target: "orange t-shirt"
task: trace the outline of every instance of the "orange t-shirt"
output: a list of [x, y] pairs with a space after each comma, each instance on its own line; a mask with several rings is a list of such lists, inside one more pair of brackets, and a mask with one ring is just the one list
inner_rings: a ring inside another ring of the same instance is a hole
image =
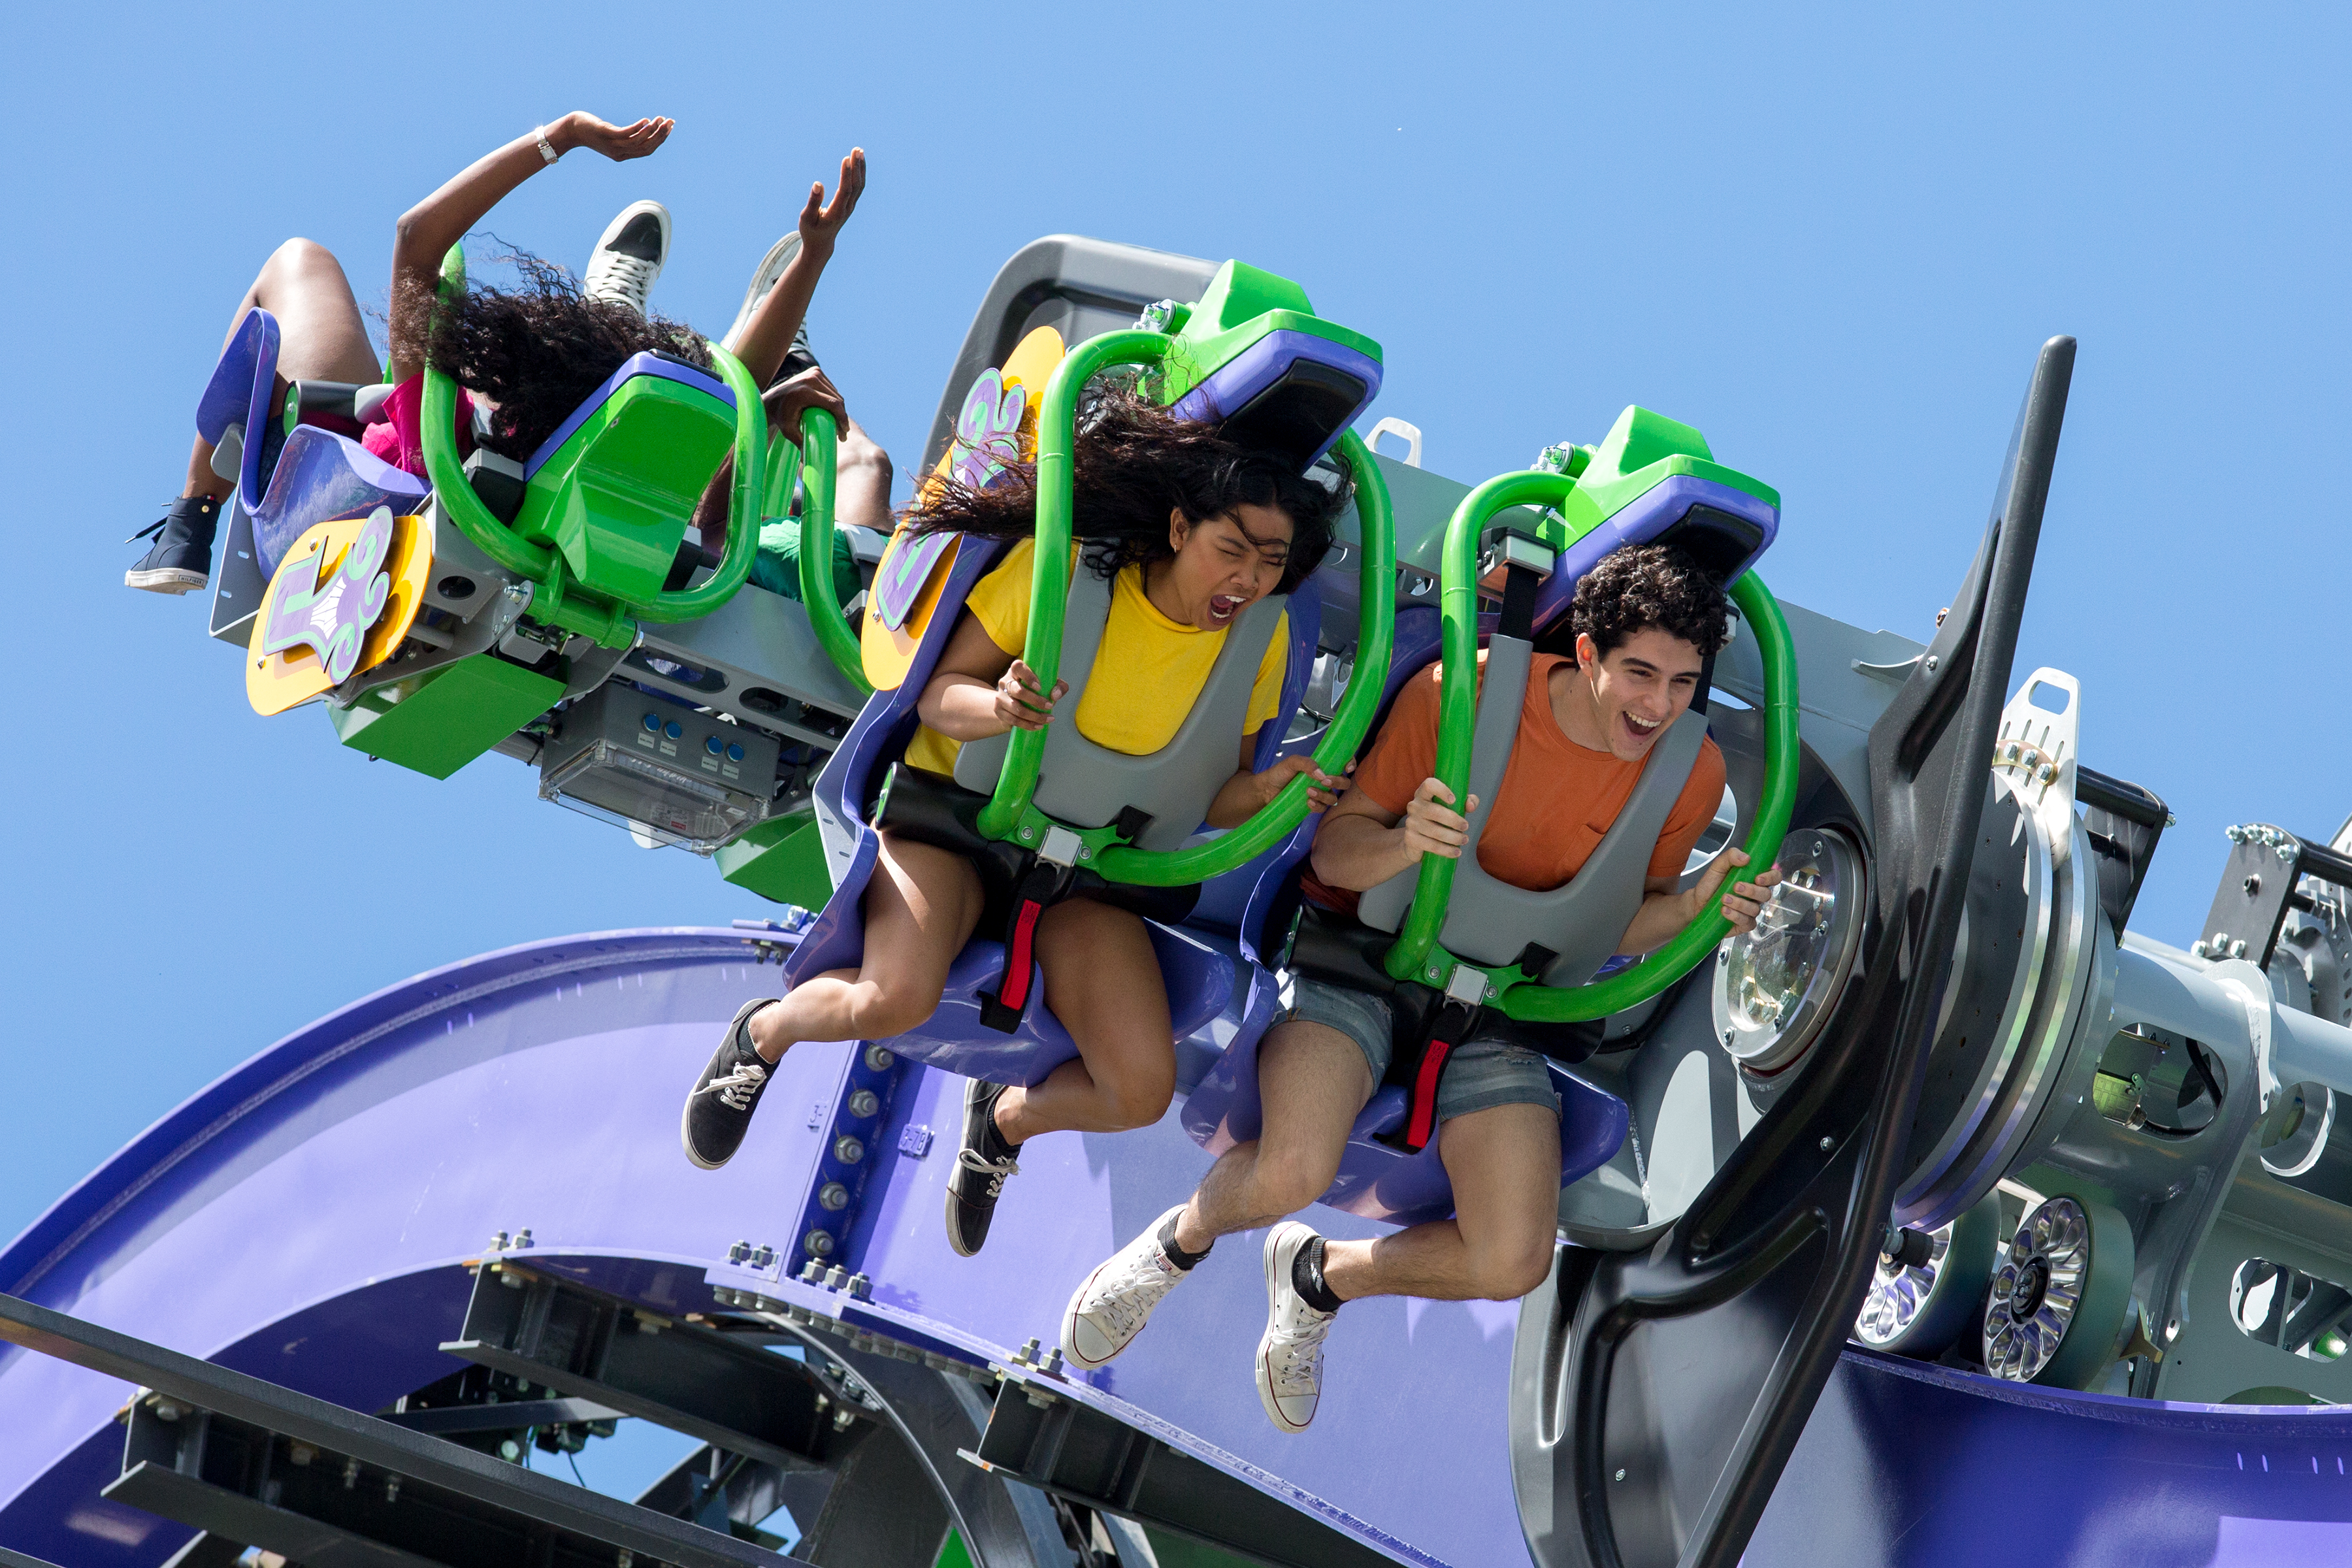
[[[1550, 670], [1568, 660], [1558, 655], [1533, 655], [1516, 744], [1477, 846], [1478, 864], [1498, 879], [1532, 891], [1561, 887], [1579, 871], [1628, 801], [1644, 764], [1578, 745], [1562, 731], [1552, 710], [1548, 685]], [[1433, 663], [1401, 689], [1386, 722], [1354, 774], [1353, 788], [1386, 812], [1401, 816], [1423, 781], [1433, 775], [1440, 719], [1441, 665]], [[1722, 752], [1708, 737], [1662, 832], [1647, 869], [1652, 878], [1678, 877], [1721, 801], [1727, 775]], [[1308, 868], [1301, 885], [1307, 899], [1325, 907], [1353, 914], [1360, 895], [1323, 885]]]

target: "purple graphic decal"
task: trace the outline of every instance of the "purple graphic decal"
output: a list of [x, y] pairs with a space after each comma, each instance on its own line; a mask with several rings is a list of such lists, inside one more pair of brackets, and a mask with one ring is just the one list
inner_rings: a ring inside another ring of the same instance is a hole
[[879, 571], [872, 588], [872, 604], [883, 625], [896, 631], [903, 626], [935, 565], [952, 541], [951, 534], [935, 533], [902, 542]]
[[1026, 389], [1018, 384], [1006, 387], [1001, 371], [993, 367], [982, 373], [970, 390], [958, 418], [952, 472], [956, 480], [975, 489], [986, 489], [1020, 454], [1019, 430], [1027, 404]]
[[271, 603], [257, 653], [267, 657], [307, 646], [315, 651], [330, 680], [339, 683], [353, 673], [368, 628], [383, 614], [390, 595], [390, 574], [380, 571], [393, 539], [394, 521], [389, 507], [379, 507], [368, 516], [346, 552], [341, 567], [323, 584], [315, 578], [326, 552], [324, 545], [316, 555], [288, 563], [287, 571], [311, 573], [311, 583], [287, 582]]

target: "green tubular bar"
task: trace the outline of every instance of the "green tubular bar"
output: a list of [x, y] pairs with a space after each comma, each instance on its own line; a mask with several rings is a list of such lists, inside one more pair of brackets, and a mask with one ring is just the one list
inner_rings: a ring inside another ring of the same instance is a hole
[[[1339, 448], [1355, 480], [1359, 528], [1360, 616], [1358, 651], [1348, 686], [1314, 754], [1317, 766], [1328, 774], [1343, 773], [1370, 726], [1391, 663], [1395, 626], [1395, 568], [1391, 505], [1385, 484], [1360, 437], [1351, 429], [1341, 436]], [[1303, 774], [1289, 781], [1276, 797], [1244, 823], [1212, 842], [1186, 849], [1155, 853], [1123, 846], [1104, 850], [1096, 868], [1105, 880], [1149, 886], [1182, 886], [1203, 881], [1246, 864], [1289, 835], [1307, 816], [1309, 780]]]
[[[1559, 507], [1575, 489], [1576, 481], [1564, 474], [1530, 469], [1491, 478], [1466, 494], [1449, 521], [1443, 548], [1441, 607], [1442, 633], [1441, 728], [1435, 760], [1435, 777], [1452, 792], [1458, 810], [1466, 795], [1476, 707], [1477, 604], [1475, 552], [1481, 529], [1494, 513], [1521, 504]], [[1425, 854], [1404, 926], [1383, 961], [1390, 976], [1401, 980], [1417, 978], [1443, 928], [1455, 868], [1453, 858]]]
[[[1465, 498], [1449, 522], [1444, 546], [1441, 605], [1444, 663], [1441, 688], [1443, 721], [1436, 755], [1436, 775], [1460, 800], [1466, 792], [1476, 705], [1476, 609], [1475, 553], [1480, 531], [1494, 513], [1517, 505], [1559, 506], [1577, 484], [1566, 475], [1529, 470], [1490, 479]], [[1785, 619], [1761, 580], [1751, 570], [1733, 584], [1729, 594], [1759, 641], [1765, 682], [1765, 781], [1746, 847], [1752, 867], [1768, 867], [1779, 851], [1793, 806], [1799, 765], [1796, 663]], [[1604, 1017], [1652, 997], [1686, 973], [1730, 929], [1719, 911], [1721, 890], [1693, 922], [1643, 962], [1604, 979], [1572, 987], [1550, 987], [1526, 981], [1509, 986], [1499, 1000], [1500, 1010], [1516, 1020], [1568, 1023]], [[1418, 979], [1442, 932], [1456, 861], [1425, 855], [1406, 923], [1383, 961], [1394, 979]]]
[[[1043, 691], [1050, 692], [1056, 679], [1070, 572], [1073, 501], [1072, 471], [1076, 409], [1079, 395], [1095, 374], [1114, 364], [1160, 363], [1174, 346], [1171, 339], [1154, 331], [1123, 331], [1101, 334], [1080, 344], [1063, 358], [1049, 380], [1040, 415], [1036, 464], [1036, 513], [1030, 616], [1023, 657]], [[1045, 738], [1044, 730], [1013, 729], [995, 790], [976, 823], [982, 837], [1001, 840], [1010, 837], [1029, 808], [1036, 784]]]
[[[688, 590], [658, 593], [649, 600], [611, 602], [592, 590], [575, 591], [560, 552], [520, 538], [482, 503], [465, 477], [453, 437], [457, 387], [448, 376], [427, 363], [423, 389], [421, 441], [428, 479], [448, 518], [498, 565], [534, 584], [531, 616], [590, 637], [604, 646], [626, 647], [636, 639], [635, 618], [658, 622], [684, 621], [708, 615], [728, 600], [748, 577], [756, 549], [761, 501], [768, 481], [765, 413], [755, 384], [735, 356], [715, 343], [709, 345], [714, 369], [734, 395], [737, 416], [728, 540], [719, 567], [709, 580]], [[443, 298], [464, 289], [466, 270], [462, 246], [453, 246], [444, 258], [441, 272]]]
[[[1729, 593], [1759, 642], [1765, 681], [1765, 778], [1746, 848], [1749, 868], [1759, 870], [1773, 864], [1788, 827], [1797, 790], [1800, 744], [1796, 663], [1787, 623], [1769, 591], [1751, 570], [1735, 581]], [[1719, 911], [1721, 889], [1690, 925], [1642, 962], [1608, 977], [1574, 987], [1556, 988], [1526, 982], [1508, 988], [1500, 1002], [1501, 1010], [1514, 1020], [1566, 1024], [1605, 1017], [1650, 999], [1684, 976], [1720, 942], [1731, 927]]]
[[874, 689], [864, 676], [860, 644], [836, 598], [832, 572], [837, 441], [835, 418], [825, 410], [811, 408], [803, 413], [803, 456], [805, 493], [799, 547], [799, 575], [803, 605], [819, 641], [838, 669], [860, 693], [871, 697]]

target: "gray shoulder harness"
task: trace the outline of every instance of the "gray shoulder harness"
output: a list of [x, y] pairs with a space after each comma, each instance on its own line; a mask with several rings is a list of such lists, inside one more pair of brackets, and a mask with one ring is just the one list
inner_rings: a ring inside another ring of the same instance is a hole
[[[1466, 843], [1456, 868], [1441, 942], [1457, 956], [1483, 965], [1510, 964], [1534, 944], [1554, 954], [1540, 978], [1553, 987], [1583, 984], [1612, 953], [1645, 897], [1647, 868], [1666, 819], [1687, 781], [1706, 733], [1706, 715], [1687, 710], [1653, 747], [1629, 799], [1587, 861], [1566, 885], [1546, 892], [1524, 889], [1495, 879], [1479, 866], [1475, 851], [1508, 763], [1524, 702], [1532, 648], [1527, 640], [1497, 635], [1491, 639], [1476, 717], [1469, 788], [1480, 803], [1469, 816]], [[1362, 894], [1359, 913], [1365, 925], [1396, 931], [1412, 898], [1419, 873], [1418, 864]]]
[[[1228, 632], [1206, 681], [1176, 734], [1158, 752], [1133, 756], [1097, 744], [1080, 733], [1074, 720], [1099, 652], [1115, 584], [1081, 567], [1070, 587], [1063, 639], [1063, 676], [1070, 684], [1048, 729], [1034, 803], [1042, 812], [1075, 826], [1091, 828], [1109, 825], [1130, 806], [1150, 817], [1135, 842], [1145, 850], [1174, 849], [1199, 828], [1217, 793], [1235, 771], [1238, 748], [1257, 670], [1288, 601], [1286, 595], [1272, 595], [1248, 605]], [[1009, 733], [961, 745], [953, 773], [959, 785], [985, 794], [994, 790], [1009, 743]]]

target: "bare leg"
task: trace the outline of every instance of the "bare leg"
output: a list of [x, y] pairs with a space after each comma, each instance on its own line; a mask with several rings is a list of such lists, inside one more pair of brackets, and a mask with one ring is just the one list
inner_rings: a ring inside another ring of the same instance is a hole
[[[342, 268], [329, 250], [304, 238], [288, 240], [267, 261], [232, 314], [228, 337], [250, 308], [269, 310], [280, 327], [279, 386], [295, 380], [325, 380], [363, 384], [374, 383], [382, 373], [354, 296]], [[212, 444], [199, 437], [194, 444], [183, 495], [225, 498], [232, 486], [211, 470]]]
[[1545, 1107], [1508, 1103], [1460, 1116], [1443, 1123], [1438, 1143], [1456, 1199], [1456, 1217], [1416, 1226], [1371, 1241], [1328, 1241], [1322, 1270], [1330, 1291], [1343, 1300], [1376, 1295], [1406, 1295], [1436, 1300], [1515, 1300], [1538, 1287], [1549, 1273], [1557, 1223], [1559, 1159], [1557, 1114]]
[[1176, 1226], [1177, 1242], [1188, 1251], [1202, 1251], [1219, 1236], [1263, 1226], [1307, 1206], [1327, 1192], [1338, 1171], [1351, 1125], [1375, 1088], [1363, 1053], [1347, 1035], [1323, 1025], [1295, 1020], [1274, 1027], [1259, 1048], [1257, 1072], [1263, 1105], [1261, 1138], [1237, 1145], [1222, 1156], [1189, 1202]]
[[888, 534], [894, 526], [889, 502], [895, 470], [888, 454], [851, 417], [845, 416], [837, 451], [835, 515], [837, 523], [857, 525]]
[[1045, 975], [1045, 1003], [1066, 1028], [1082, 1054], [1032, 1088], [1009, 1087], [996, 1102], [998, 1130], [1013, 1143], [1061, 1129], [1113, 1132], [1152, 1123], [1165, 1111], [1174, 1091], [1173, 1040], [1162, 975], [1141, 918], [1081, 897], [1051, 907], [1037, 924], [1036, 949]]
[[921, 1026], [938, 1007], [950, 965], [969, 939], [982, 911], [982, 895], [977, 874], [964, 859], [945, 850], [884, 833], [879, 858], [865, 896], [865, 952], [860, 968], [832, 971], [803, 981], [787, 995], [753, 1015], [748, 1025], [756, 1052], [772, 1065], [791, 1045], [808, 1040], [887, 1039]]

